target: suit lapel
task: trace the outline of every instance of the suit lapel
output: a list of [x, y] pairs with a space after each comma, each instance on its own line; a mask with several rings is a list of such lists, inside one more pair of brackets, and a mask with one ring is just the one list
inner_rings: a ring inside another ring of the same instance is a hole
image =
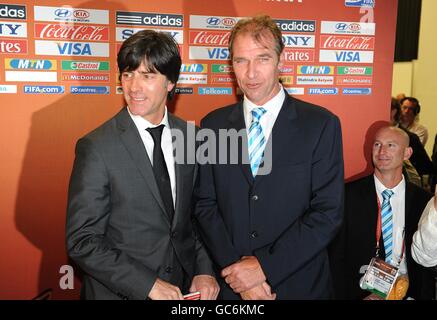
[[[277, 162], [283, 152], [290, 152], [290, 148], [296, 143], [296, 138], [295, 134], [298, 132], [299, 128], [298, 118], [294, 104], [294, 100], [286, 92], [286, 97], [279, 113], [277, 117], [266, 145], [266, 151], [269, 147], [271, 150], [272, 159], [270, 160], [272, 165]], [[261, 182], [266, 175], [257, 175], [255, 181], [255, 185]]]
[[[172, 224], [176, 225], [179, 214], [182, 212], [184, 196], [183, 194], [184, 190], [184, 180], [183, 178], [188, 166], [183, 163], [177, 163], [175, 158], [175, 171], [176, 189], [175, 210], [173, 219]], [[172, 114], [168, 113], [168, 119], [171, 130], [172, 129], [182, 130], [184, 136], [183, 141], [179, 141], [177, 137], [174, 141], [174, 150], [178, 150], [180, 153], [182, 149], [185, 153], [188, 148], [184, 148], [188, 142], [187, 139], [186, 128], [178, 126]], [[186, 161], [186, 155], [183, 160]]]
[[152, 166], [136, 126], [129, 115], [125, 107], [116, 117], [117, 125], [120, 135], [120, 139], [129, 153], [133, 161], [136, 165], [142, 176], [145, 180], [153, 196], [161, 208], [162, 214], [166, 215], [165, 216], [170, 225], [168, 214], [166, 212], [153, 172]]
[[413, 201], [415, 196], [414, 194], [415, 192], [408, 182], [406, 182], [405, 189], [405, 224], [404, 228], [405, 232], [405, 239], [410, 239], [410, 234], [412, 239], [412, 237], [414, 232], [415, 232], [415, 227], [413, 230], [411, 234], [410, 233], [410, 228], [408, 228], [412, 225], [411, 220], [411, 212], [414, 201]]
[[[378, 215], [378, 203], [374, 179], [372, 174], [365, 179], [365, 183], [363, 184], [360, 197], [362, 198], [356, 200], [361, 208], [360, 210], [363, 214], [362, 224], [364, 226], [369, 225], [369, 230], [373, 230], [369, 234], [369, 238], [373, 239], [372, 243], [376, 244], [376, 234]], [[381, 245], [379, 250], [383, 250], [383, 243], [381, 239], [380, 241]]]
[[240, 101], [233, 109], [228, 118], [229, 122], [229, 127], [226, 129], [236, 129], [237, 132], [241, 130], [245, 130], [245, 138], [242, 142], [241, 148], [239, 148], [239, 158], [242, 161], [239, 161], [239, 165], [245, 177], [250, 185], [253, 185], [254, 180], [250, 166], [250, 164], [245, 164], [243, 160], [245, 159], [249, 160], [248, 151], [248, 145], [247, 140], [246, 127], [244, 118], [243, 105]]

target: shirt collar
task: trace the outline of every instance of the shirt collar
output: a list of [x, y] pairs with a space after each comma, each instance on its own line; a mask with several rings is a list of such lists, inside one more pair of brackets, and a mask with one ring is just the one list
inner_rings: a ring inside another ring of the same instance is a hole
[[128, 107], [126, 107], [129, 114], [136, 126], [140, 132], [148, 128], [152, 128], [156, 127], [160, 125], [164, 125], [166, 128], [170, 128], [168, 120], [168, 115], [167, 108], [165, 105], [165, 112], [163, 118], [159, 124], [157, 125], [152, 124], [141, 116], [137, 115], [133, 115], [130, 111]]
[[260, 106], [255, 104], [251, 101], [245, 96], [244, 97], [243, 106], [246, 112], [244, 113], [250, 113], [253, 109], [263, 107], [267, 112], [274, 113], [279, 113], [279, 111], [285, 99], [285, 93], [281, 84], [279, 82], [280, 89], [278, 93], [270, 100], [265, 103], [265, 104]]
[[[382, 198], [382, 192], [388, 188], [384, 186], [380, 180], [374, 175], [375, 186], [377, 194], [379, 198]], [[396, 187], [389, 189], [393, 191], [393, 195], [401, 194], [402, 190], [405, 190], [405, 180], [403, 174], [402, 176], [402, 180], [395, 186]]]

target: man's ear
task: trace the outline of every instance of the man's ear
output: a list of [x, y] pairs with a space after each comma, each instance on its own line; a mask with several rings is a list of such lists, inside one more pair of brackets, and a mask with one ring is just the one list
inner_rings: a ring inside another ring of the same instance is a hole
[[411, 156], [413, 152], [413, 149], [411, 147], [407, 147], [404, 152], [404, 160], [408, 160]]
[[175, 85], [175, 84], [168, 80], [167, 81], [166, 87], [168, 92], [172, 91]]
[[280, 70], [283, 66], [285, 62], [285, 50], [283, 50], [280, 55], [279, 57], [278, 66], [278, 70]]

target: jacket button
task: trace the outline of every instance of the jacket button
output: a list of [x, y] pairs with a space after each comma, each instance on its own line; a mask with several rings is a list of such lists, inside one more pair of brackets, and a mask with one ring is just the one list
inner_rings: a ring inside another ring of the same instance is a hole
[[256, 201], [260, 198], [256, 195], [255, 195], [251, 197], [253, 198], [251, 199], [254, 201]]
[[171, 273], [172, 272], [172, 268], [170, 267], [166, 267], [165, 272], [167, 273]]
[[177, 235], [177, 231], [173, 231], [171, 234], [171, 238], [173, 238], [174, 239]]
[[258, 237], [258, 233], [255, 231], [254, 230], [251, 234], [252, 239], [253, 238], [257, 238]]

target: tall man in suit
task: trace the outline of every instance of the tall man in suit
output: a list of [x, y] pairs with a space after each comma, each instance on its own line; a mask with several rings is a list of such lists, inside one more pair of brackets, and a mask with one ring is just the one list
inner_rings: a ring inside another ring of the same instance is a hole
[[67, 246], [69, 255], [85, 272], [81, 297], [88, 299], [182, 299], [181, 291], [200, 291], [202, 299], [215, 299], [218, 293], [218, 287], [208, 255], [197, 237], [192, 224], [192, 193], [197, 169], [195, 164], [179, 163], [174, 159], [173, 150], [180, 151], [180, 145], [174, 146], [172, 142], [172, 131], [177, 130], [187, 137], [187, 123], [167, 112], [166, 99], [173, 96], [181, 65], [181, 61], [177, 45], [169, 35], [149, 30], [138, 32], [124, 42], [118, 54], [118, 64], [124, 96], [127, 106], [107, 122], [79, 140], [76, 147], [76, 155], [69, 190], [67, 225]]
[[413, 235], [417, 228], [421, 214], [431, 196], [427, 192], [413, 184], [405, 181], [402, 172], [403, 161], [409, 159], [412, 153], [407, 133], [398, 127], [383, 127], [376, 133], [372, 150], [372, 158], [375, 170], [373, 174], [346, 184], [345, 191], [344, 223], [338, 236], [332, 244], [330, 254], [336, 297], [340, 299], [362, 299], [371, 293], [361, 289], [359, 283], [367, 266], [373, 257], [377, 255], [391, 264], [398, 267], [400, 273], [409, 276], [409, 288], [406, 296], [416, 299], [432, 299], [434, 295], [434, 284], [432, 271], [420, 266], [412, 259], [411, 248]]
[[[331, 292], [331, 278], [326, 248], [335, 235], [342, 219], [343, 187], [343, 168], [341, 130], [338, 118], [326, 109], [293, 98], [283, 89], [278, 79], [284, 57], [281, 33], [276, 24], [269, 16], [259, 16], [253, 18], [240, 20], [232, 31], [229, 44], [234, 72], [240, 88], [244, 94], [244, 101], [213, 111], [202, 120], [201, 126], [212, 130], [218, 136], [225, 131], [229, 132], [230, 146], [239, 144], [237, 164], [210, 163], [200, 166], [198, 183], [195, 193], [198, 199], [195, 212], [203, 238], [222, 275], [221, 286], [221, 297], [227, 299], [329, 299]], [[229, 150], [218, 147], [217, 156]], [[231, 131], [243, 133], [236, 137]]]

